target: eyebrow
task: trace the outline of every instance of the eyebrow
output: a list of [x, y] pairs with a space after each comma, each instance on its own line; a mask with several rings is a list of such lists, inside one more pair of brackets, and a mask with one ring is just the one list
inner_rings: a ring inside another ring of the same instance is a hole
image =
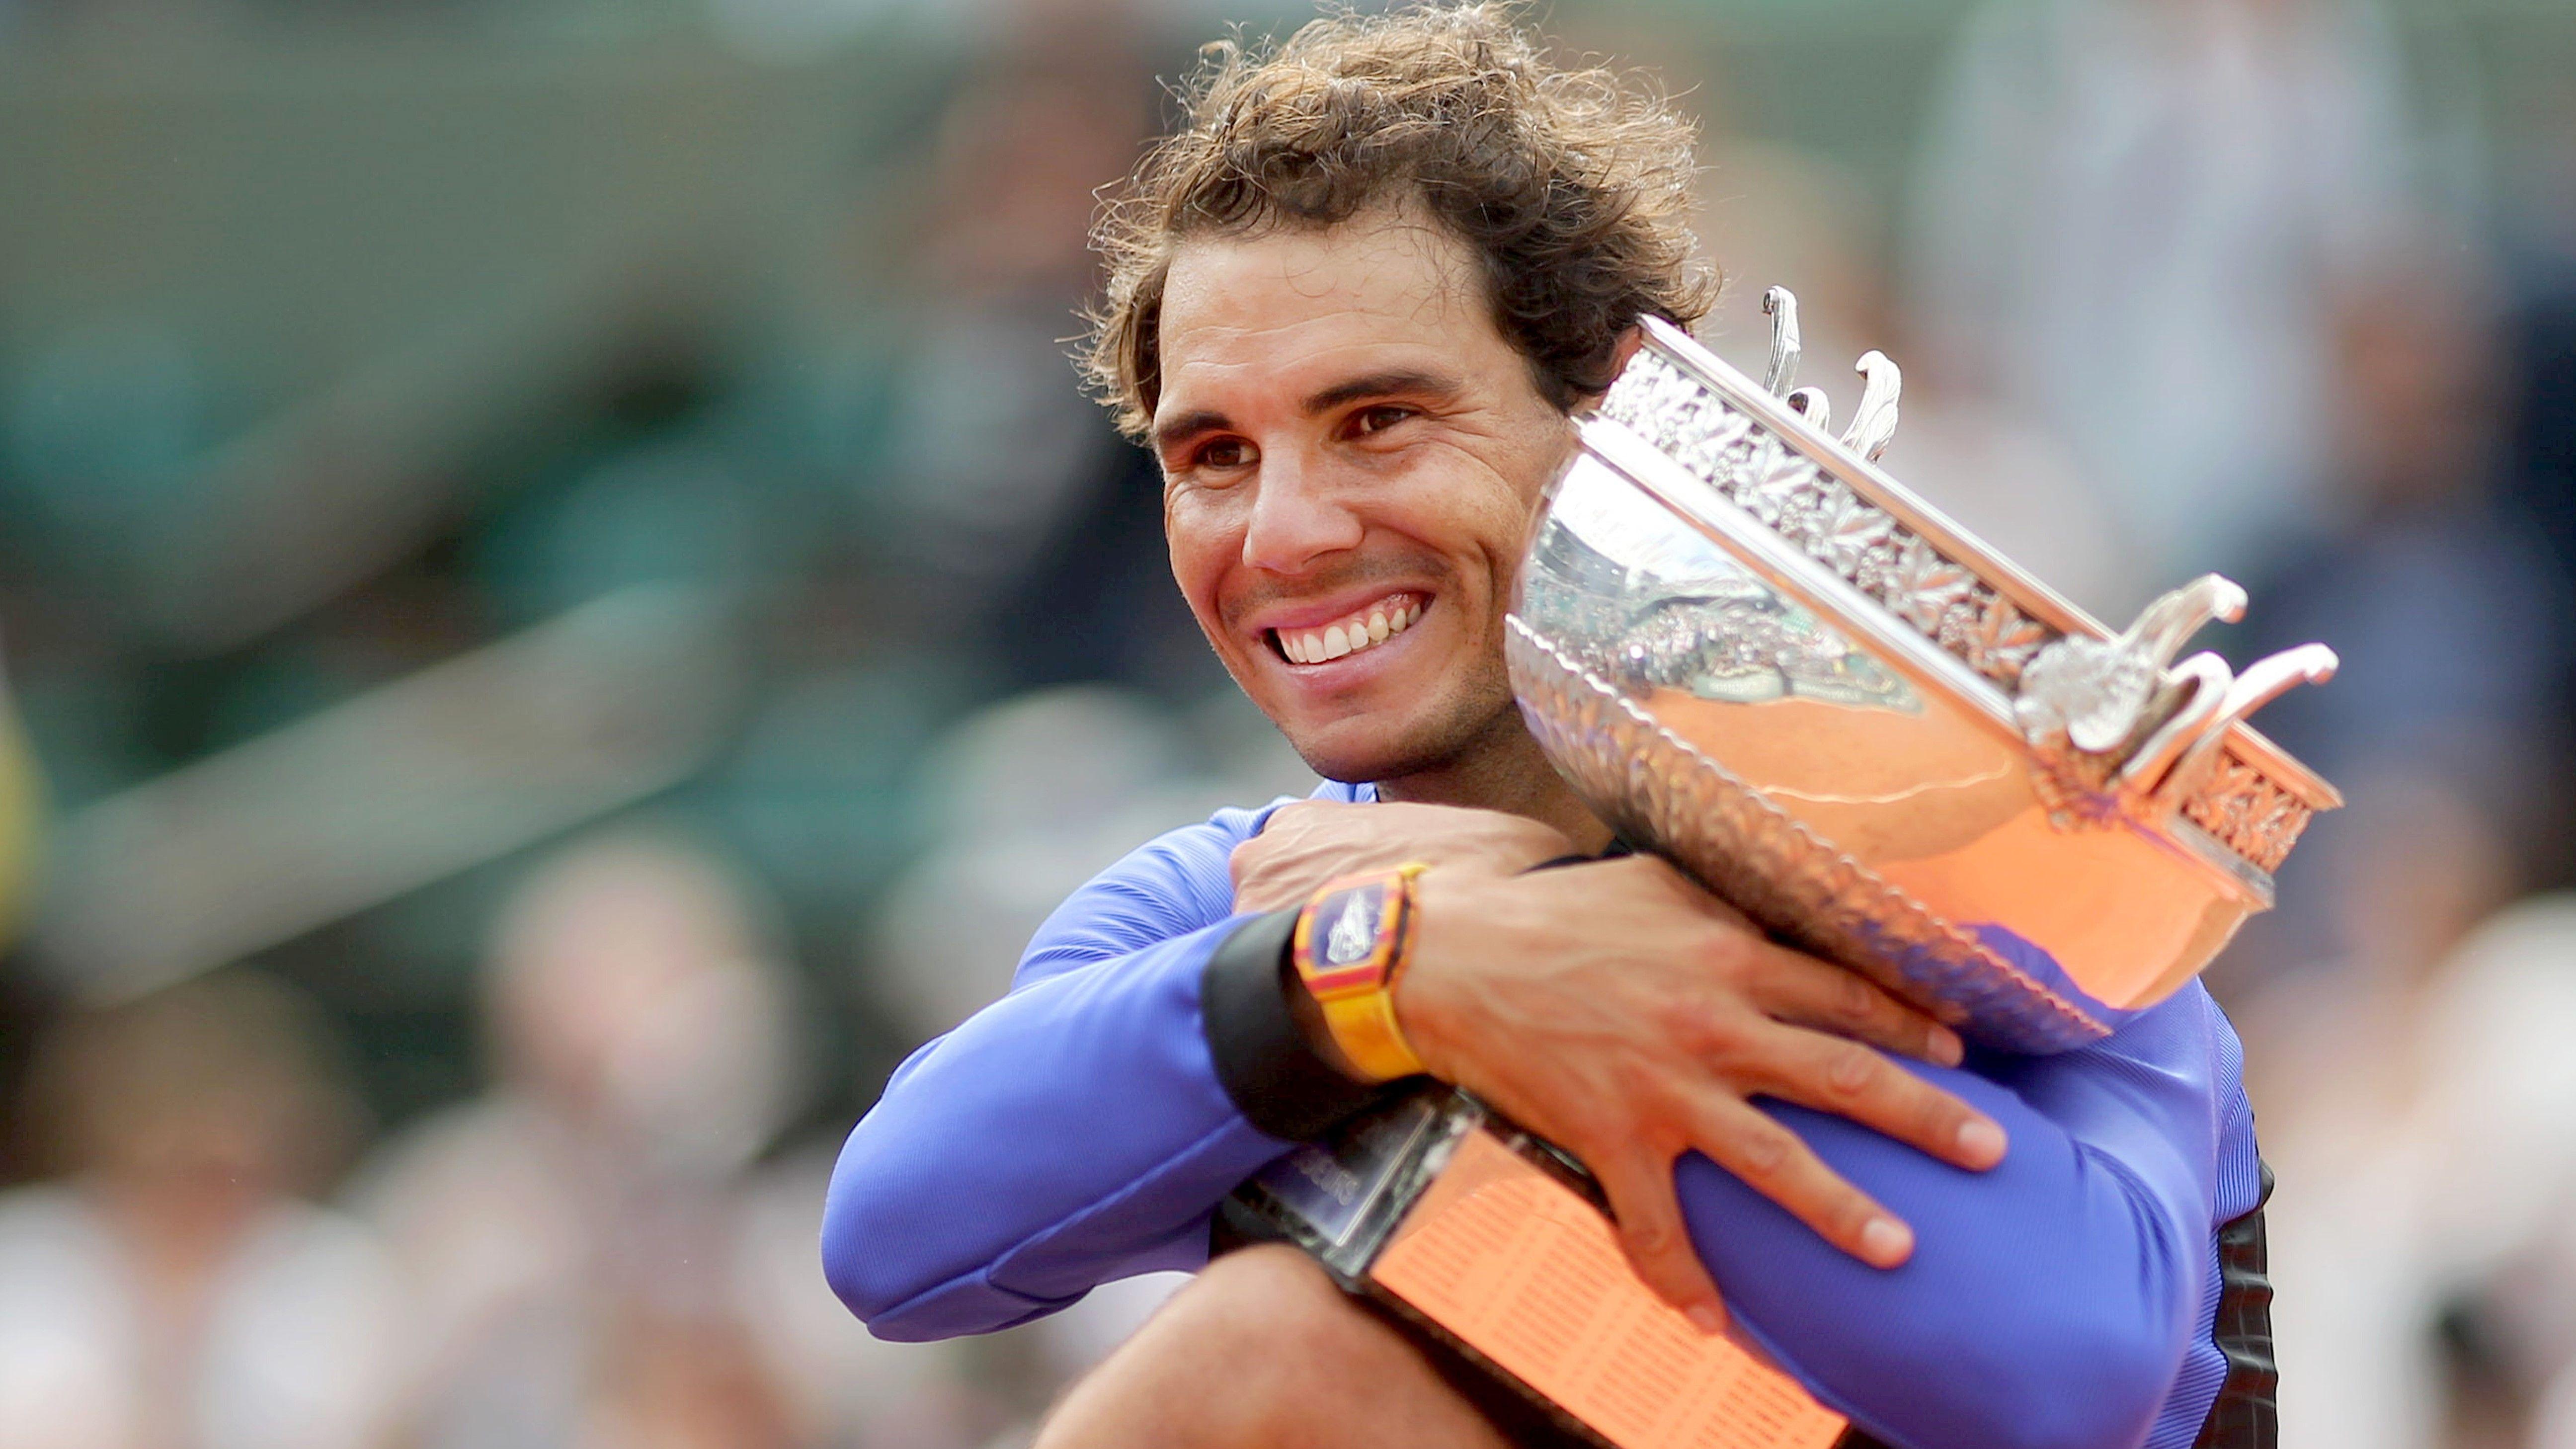
[[1300, 405], [1306, 415], [1313, 416], [1364, 398], [1398, 395], [1414, 395], [1445, 399], [1456, 397], [1464, 385], [1454, 376], [1418, 369], [1390, 369], [1349, 379], [1312, 394]]
[[1180, 414], [1155, 426], [1151, 435], [1157, 451], [1167, 452], [1182, 443], [1205, 433], [1223, 430], [1231, 426], [1230, 420], [1220, 412], [1202, 409]]
[[[1346, 379], [1311, 394], [1300, 403], [1301, 412], [1311, 417], [1365, 398], [1408, 395], [1447, 400], [1463, 392], [1463, 383], [1455, 376], [1422, 369], [1390, 369]], [[1200, 409], [1182, 413], [1155, 426], [1151, 435], [1157, 451], [1168, 451], [1199, 435], [1231, 428], [1229, 417], [1215, 410]]]

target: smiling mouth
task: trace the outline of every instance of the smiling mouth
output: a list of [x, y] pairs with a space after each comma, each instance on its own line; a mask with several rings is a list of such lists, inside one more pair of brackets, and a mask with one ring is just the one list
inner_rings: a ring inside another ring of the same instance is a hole
[[1428, 600], [1420, 594], [1398, 592], [1323, 626], [1265, 630], [1272, 648], [1292, 664], [1309, 665], [1333, 661], [1371, 648], [1401, 633], [1419, 620]]

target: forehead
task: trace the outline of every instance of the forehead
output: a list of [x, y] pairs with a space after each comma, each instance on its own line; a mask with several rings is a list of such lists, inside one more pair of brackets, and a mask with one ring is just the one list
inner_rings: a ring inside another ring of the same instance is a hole
[[1165, 282], [1159, 337], [1163, 382], [1157, 412], [1213, 405], [1248, 407], [1252, 395], [1299, 397], [1342, 376], [1395, 368], [1479, 375], [1523, 375], [1521, 360], [1495, 326], [1475, 259], [1465, 244], [1430, 222], [1378, 215], [1323, 229], [1283, 229], [1247, 237], [1190, 238], [1177, 246]]

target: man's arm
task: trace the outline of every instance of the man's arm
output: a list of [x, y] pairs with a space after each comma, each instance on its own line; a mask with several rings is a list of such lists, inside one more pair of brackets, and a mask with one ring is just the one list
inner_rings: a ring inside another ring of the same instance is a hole
[[1986, 1173], [1960, 1173], [1837, 1117], [1781, 1104], [1768, 1109], [1825, 1160], [1917, 1226], [1918, 1249], [1903, 1267], [1879, 1272], [1854, 1262], [1702, 1156], [1685, 1156], [1675, 1174], [1691, 1237], [1742, 1324], [1819, 1396], [1884, 1439], [1916, 1449], [2136, 1446], [2174, 1390], [2179, 1363], [2200, 1329], [2217, 1216], [2252, 1207], [2252, 1154], [2240, 1165], [2246, 1202], [2219, 1204], [2225, 1102], [2241, 1115], [2233, 1034], [2205, 991], [2195, 984], [2102, 1044], [2047, 1059], [1977, 1056], [1965, 1070], [1905, 1064], [1995, 1117], [2013, 1140], [2005, 1161]]
[[[1232, 811], [1158, 839], [1108, 869], [1052, 914], [1022, 959], [1011, 993], [906, 1061], [844, 1146], [827, 1202], [822, 1246], [827, 1277], [846, 1304], [882, 1338], [923, 1339], [990, 1331], [1062, 1308], [1102, 1281], [1204, 1262], [1213, 1209], [1237, 1184], [1298, 1141], [1318, 1136], [1378, 1094], [1313, 1053], [1281, 971], [1290, 913], [1237, 908], [1229, 856], [1280, 813], [1278, 804], [1262, 812]], [[1462, 810], [1433, 830], [1415, 819], [1407, 850], [1447, 864], [1509, 874], [1571, 849], [1559, 834], [1516, 818]], [[1318, 798], [1353, 809], [1349, 787], [1326, 785]], [[1406, 806], [1367, 806], [1398, 822], [1413, 820]]]
[[[1209, 825], [1173, 833], [1129, 857], [1073, 897], [1039, 933], [1011, 994], [907, 1062], [845, 1147], [827, 1206], [823, 1255], [834, 1288], [882, 1337], [925, 1338], [991, 1330], [1054, 1310], [1116, 1276], [1201, 1262], [1212, 1209], [1235, 1184], [1299, 1139], [1318, 1135], [1372, 1096], [1312, 1051], [1280, 969], [1289, 915], [1233, 916], [1227, 853], [1265, 818], [1228, 811]], [[1949, 1156], [1968, 1109], [1890, 1068], [1851, 1093], [1837, 1085], [1830, 1035], [1781, 1024], [1789, 1019], [1918, 1047], [1932, 1025], [1844, 972], [1762, 945], [1738, 925], [1696, 915], [1659, 925], [1649, 912], [1645, 931], [1589, 930], [1587, 970], [1620, 988], [1575, 988], [1586, 998], [1657, 1000], [1653, 980], [1686, 977], [1700, 1018], [1735, 1028], [1747, 1044], [1739, 1062], [1713, 1065], [1677, 1058], [1673, 1075], [1786, 1139], [1741, 1100], [1756, 1089], [1825, 1103]], [[1488, 831], [1464, 830], [1410, 842], [1412, 853], [1507, 885], [1527, 865]], [[1803, 1202], [1818, 1185], [1812, 1175], [1764, 1185]], [[1559, 957], [1548, 940], [1528, 940], [1516, 952], [1545, 966]], [[1611, 878], [1660, 889], [1644, 861]], [[1668, 1198], [1675, 1142], [1655, 1165]], [[1718, 973], [1691, 964], [1723, 955], [1733, 966]], [[1596, 882], [1579, 893], [1597, 906], [1608, 886]]]
[[1037, 935], [1011, 993], [906, 1061], [844, 1147], [827, 1201], [822, 1252], [832, 1287], [880, 1338], [927, 1339], [994, 1330], [1065, 1307], [1097, 1283], [1152, 1270], [1197, 1267], [1205, 1260], [1211, 1209], [1235, 1184], [1288, 1148], [1237, 1111], [1220, 1080], [1202, 1023], [1201, 983], [1208, 961], [1249, 918], [1232, 916], [1224, 886], [1226, 853], [1254, 827], [1246, 812], [1227, 812], [1212, 823], [1174, 832], [1138, 851], [1070, 898]]

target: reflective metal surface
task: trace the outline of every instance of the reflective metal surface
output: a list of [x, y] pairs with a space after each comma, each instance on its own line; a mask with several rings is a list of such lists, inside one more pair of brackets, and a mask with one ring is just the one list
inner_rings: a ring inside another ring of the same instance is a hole
[[[2287, 685], [2331, 673], [2332, 652], [2310, 645], [2232, 676], [2214, 654], [2168, 662], [2200, 623], [2242, 611], [2243, 593], [2213, 575], [2157, 601], [2129, 632], [2112, 635], [1871, 467], [1895, 428], [1897, 369], [1873, 353], [1850, 436], [1833, 441], [1820, 430], [1824, 408], [1794, 409], [1659, 323], [1617, 386], [1582, 426], [1583, 448], [1550, 490], [1526, 553], [1506, 648], [1524, 716], [1561, 771], [1631, 842], [1663, 851], [1768, 926], [1868, 972], [1989, 1044], [2041, 1052], [2093, 1041], [2187, 982], [2271, 896], [2270, 873], [2313, 811], [2339, 803], [2332, 789], [2240, 723], [2243, 715]], [[1795, 302], [1775, 290], [1773, 377], [1785, 386], [1796, 370]]]

